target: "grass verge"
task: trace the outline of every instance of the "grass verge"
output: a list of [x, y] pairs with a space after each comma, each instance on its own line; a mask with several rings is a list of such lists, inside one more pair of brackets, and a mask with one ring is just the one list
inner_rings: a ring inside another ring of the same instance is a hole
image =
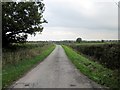
[[55, 45], [51, 45], [51, 46], [47, 48], [43, 51], [39, 54], [41, 55], [38, 55], [32, 58], [23, 60], [18, 62], [18, 63], [10, 65], [12, 64], [9, 64], [7, 65], [3, 68], [2, 73], [2, 84], [3, 88], [5, 88], [9, 86], [11, 84], [13, 84], [11, 83], [19, 78], [34, 66], [38, 63], [45, 59], [54, 49], [55, 47]]
[[88, 59], [77, 53], [71, 48], [67, 46], [63, 45], [62, 45], [68, 57], [80, 72], [81, 72], [87, 76], [91, 79], [95, 81], [99, 84], [112, 88], [119, 88], [120, 78], [118, 75], [118, 73], [116, 73], [113, 71], [109, 69], [104, 67], [100, 64], [96, 62], [92, 62], [94, 61]]

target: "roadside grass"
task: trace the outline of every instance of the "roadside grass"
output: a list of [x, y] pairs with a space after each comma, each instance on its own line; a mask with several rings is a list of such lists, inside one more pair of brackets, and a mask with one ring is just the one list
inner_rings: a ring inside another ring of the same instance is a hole
[[55, 46], [56, 45], [49, 45], [47, 46], [46, 46], [42, 48], [35, 48], [35, 50], [40, 50], [41, 52], [40, 51], [39, 55], [29, 58], [24, 58], [26, 59], [17, 61], [17, 63], [12, 64], [8, 64], [3, 67], [2, 74], [2, 84], [3, 88], [5, 88], [12, 84], [12, 82], [13, 82], [19, 78], [34, 66], [43, 60], [54, 50]]
[[69, 46], [62, 45], [66, 53], [66, 54], [68, 57], [80, 72], [81, 72], [87, 76], [91, 79], [98, 83], [99, 84], [100, 84], [107, 87], [112, 88], [119, 88], [120, 78], [120, 76], [114, 71], [104, 67], [100, 64], [89, 59], [85, 57], [84, 57], [81, 55], [75, 52], [72, 48], [68, 47]]

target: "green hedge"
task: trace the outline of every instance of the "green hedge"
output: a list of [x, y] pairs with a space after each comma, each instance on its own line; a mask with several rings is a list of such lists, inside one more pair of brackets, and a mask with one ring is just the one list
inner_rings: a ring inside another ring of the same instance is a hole
[[120, 53], [119, 44], [105, 44], [101, 45], [71, 45], [69, 46], [81, 53], [91, 57], [95, 60], [96, 60], [105, 66], [111, 69], [118, 69], [116, 70], [120, 69], [120, 57], [119, 59]]

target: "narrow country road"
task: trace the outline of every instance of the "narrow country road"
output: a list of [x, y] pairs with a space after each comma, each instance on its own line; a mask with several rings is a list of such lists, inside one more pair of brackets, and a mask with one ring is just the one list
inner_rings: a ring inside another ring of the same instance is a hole
[[23, 77], [14, 83], [11, 87], [14, 88], [100, 88], [101, 86], [92, 81], [85, 76], [77, 70], [67, 57], [63, 49], [60, 45], [56, 45], [56, 47], [54, 51], [42, 62], [37, 66], [29, 72]]

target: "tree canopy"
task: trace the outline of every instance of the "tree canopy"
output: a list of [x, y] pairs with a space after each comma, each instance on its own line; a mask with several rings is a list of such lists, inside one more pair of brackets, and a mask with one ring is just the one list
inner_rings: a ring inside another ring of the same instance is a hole
[[42, 15], [45, 9], [44, 5], [41, 0], [40, 2], [2, 2], [2, 39], [3, 43], [2, 41], [3, 46], [9, 45], [10, 43], [25, 42], [28, 36], [28, 34], [32, 35], [34, 34], [35, 36], [36, 32], [42, 32], [43, 28], [41, 24], [46, 22], [46, 21], [43, 17], [43, 15]]
[[78, 38], [77, 37], [76, 42], [80, 43], [82, 40], [82, 38]]

